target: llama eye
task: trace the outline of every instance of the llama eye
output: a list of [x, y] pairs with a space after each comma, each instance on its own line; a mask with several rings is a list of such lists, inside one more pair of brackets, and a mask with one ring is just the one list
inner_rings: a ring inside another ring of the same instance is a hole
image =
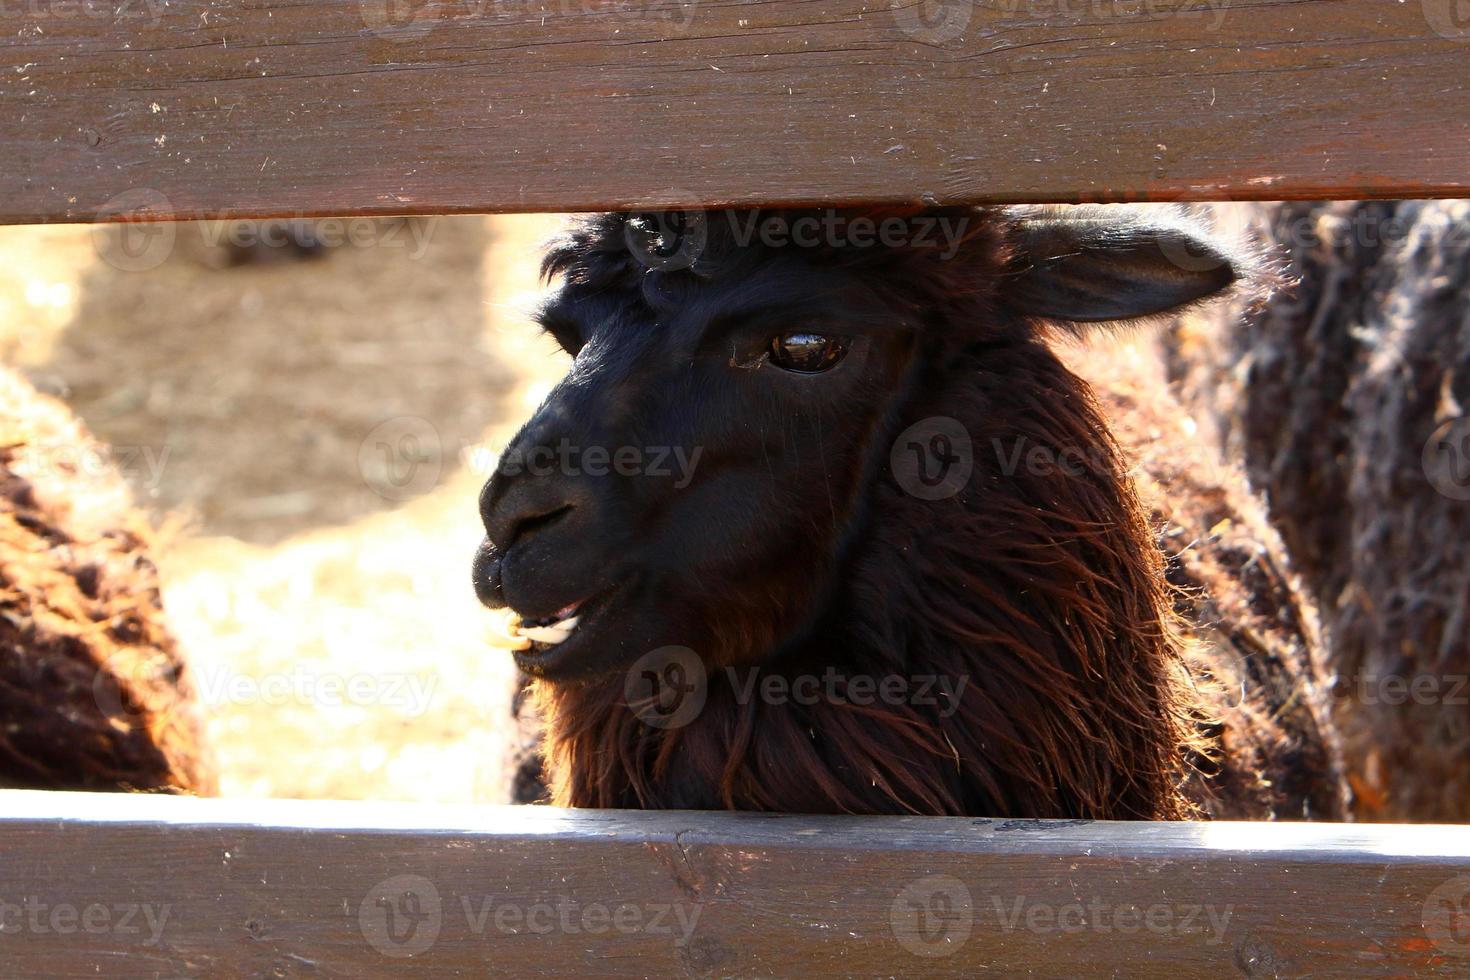
[[834, 367], [847, 354], [848, 344], [846, 339], [805, 332], [796, 332], [773, 338], [770, 353], [771, 363], [785, 370], [800, 373], [818, 373]]

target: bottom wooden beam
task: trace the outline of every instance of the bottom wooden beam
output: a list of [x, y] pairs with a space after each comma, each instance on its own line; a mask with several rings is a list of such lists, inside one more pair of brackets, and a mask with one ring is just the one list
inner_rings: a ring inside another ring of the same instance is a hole
[[254, 802], [0, 791], [0, 974], [7, 976], [181, 976], [707, 975], [1226, 976], [1470, 975], [1470, 827], [1319, 824], [1137, 823], [604, 811], [286, 801]]

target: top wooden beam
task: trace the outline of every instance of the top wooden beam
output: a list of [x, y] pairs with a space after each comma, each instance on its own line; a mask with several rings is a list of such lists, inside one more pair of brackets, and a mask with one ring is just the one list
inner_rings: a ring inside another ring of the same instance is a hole
[[571, 210], [690, 204], [1347, 198], [1470, 195], [1470, 25], [1457, 0], [693, 0], [314, 0], [310, 3], [221, 0], [7, 0], [0, 2], [0, 222], [87, 221], [133, 214], [157, 217]]

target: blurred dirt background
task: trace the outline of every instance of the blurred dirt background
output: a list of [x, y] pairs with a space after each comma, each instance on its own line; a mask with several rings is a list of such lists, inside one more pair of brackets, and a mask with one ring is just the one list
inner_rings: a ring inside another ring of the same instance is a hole
[[0, 361], [19, 366], [38, 387], [66, 400], [100, 440], [110, 443], [138, 498], [166, 528], [162, 567], [166, 608], [201, 688], [224, 796], [500, 802], [504, 799], [514, 670], [507, 657], [483, 645], [481, 612], [468, 583], [469, 562], [481, 535], [475, 498], [497, 450], [565, 368], [565, 359], [530, 325], [526, 312], [537, 298], [540, 246], [562, 219], [531, 216], [357, 220], [335, 244], [302, 258], [291, 248], [256, 247], [247, 262], [227, 241], [240, 230], [247, 239], [272, 229], [201, 223], [166, 226], [0, 228]]

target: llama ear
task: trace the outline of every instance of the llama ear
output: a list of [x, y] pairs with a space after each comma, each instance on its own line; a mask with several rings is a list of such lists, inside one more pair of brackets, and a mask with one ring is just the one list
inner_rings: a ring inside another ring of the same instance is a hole
[[1148, 207], [1090, 206], [1061, 209], [1016, 210], [1013, 242], [1016, 250], [1004, 292], [1004, 301], [1016, 314], [1048, 320], [1081, 323], [1132, 320], [1176, 310], [1218, 294], [1245, 276], [1242, 260], [1176, 211]]

